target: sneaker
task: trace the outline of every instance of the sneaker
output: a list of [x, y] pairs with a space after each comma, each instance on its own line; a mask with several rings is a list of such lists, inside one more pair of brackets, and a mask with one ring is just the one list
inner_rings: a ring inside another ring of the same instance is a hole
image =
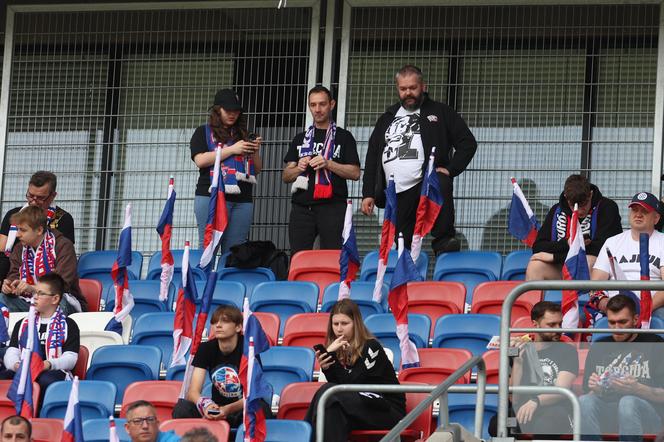
[[435, 253], [436, 258], [441, 254], [451, 252], [456, 252], [460, 251], [461, 247], [461, 243], [458, 239], [454, 237], [450, 237], [444, 242], [436, 248]]

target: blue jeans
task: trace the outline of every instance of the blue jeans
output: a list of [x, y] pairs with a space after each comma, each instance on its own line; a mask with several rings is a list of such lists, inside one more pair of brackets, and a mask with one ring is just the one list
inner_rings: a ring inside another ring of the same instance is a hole
[[[232, 246], [246, 242], [253, 219], [253, 202], [240, 203], [227, 201], [226, 205], [227, 209], [228, 225], [222, 237], [220, 249], [221, 254], [228, 252]], [[207, 221], [210, 197], [195, 195], [194, 208], [199, 234], [199, 248], [203, 247], [205, 228]]]
[[643, 441], [642, 435], [658, 433], [662, 427], [662, 419], [652, 405], [647, 401], [636, 396], [628, 395], [621, 397], [618, 402], [610, 402], [595, 394], [585, 394], [579, 398], [581, 407], [581, 428], [582, 440], [601, 440], [600, 434], [615, 432], [615, 426], [617, 422], [620, 441]]

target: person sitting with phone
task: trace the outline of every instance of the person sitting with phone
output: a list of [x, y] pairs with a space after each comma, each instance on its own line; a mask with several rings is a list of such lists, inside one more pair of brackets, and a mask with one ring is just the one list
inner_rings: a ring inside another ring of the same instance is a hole
[[[328, 382], [317, 391], [310, 405], [305, 418], [315, 430], [316, 410], [319, 399], [323, 392], [335, 385], [342, 384], [399, 384], [393, 366], [380, 343], [372, 336], [365, 326], [358, 306], [348, 298], [336, 303], [331, 310], [328, 323], [325, 348], [316, 346], [316, 357]], [[327, 442], [344, 442], [348, 440], [348, 434], [354, 430], [382, 430], [391, 428], [405, 416], [405, 397], [404, 393], [382, 394], [370, 392], [343, 392], [334, 395], [327, 403], [323, 439]]]
[[[239, 377], [240, 363], [242, 357], [244, 340], [242, 335], [243, 319], [242, 313], [238, 308], [228, 305], [221, 305], [213, 313], [211, 319], [211, 326], [216, 338], [201, 344], [192, 362], [193, 371], [190, 385], [185, 398], [178, 401], [173, 410], [172, 418], [198, 418], [202, 417], [209, 420], [226, 420], [232, 428], [239, 426], [242, 422], [243, 407], [242, 388]], [[212, 390], [211, 397], [205, 397], [202, 393], [206, 374], [212, 383]], [[271, 416], [269, 405], [265, 403], [266, 416]]]

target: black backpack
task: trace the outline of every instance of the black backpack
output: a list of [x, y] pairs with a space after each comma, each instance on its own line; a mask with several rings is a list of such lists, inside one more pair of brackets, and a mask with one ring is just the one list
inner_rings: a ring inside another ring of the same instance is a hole
[[289, 264], [288, 256], [282, 251], [277, 249], [272, 241], [248, 241], [244, 243], [230, 247], [231, 254], [227, 259], [226, 266], [249, 269], [259, 267], [265, 267], [271, 269], [277, 280], [286, 280], [288, 276]]

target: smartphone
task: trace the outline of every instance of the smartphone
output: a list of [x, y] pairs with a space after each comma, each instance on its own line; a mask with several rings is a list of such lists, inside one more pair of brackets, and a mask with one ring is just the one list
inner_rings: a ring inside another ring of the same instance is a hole
[[253, 142], [259, 137], [257, 133], [252, 132], [250, 133], [249, 133], [247, 137], [247, 141]]
[[327, 351], [325, 347], [321, 344], [317, 344], [313, 347], [315, 351], [320, 351], [318, 352], [322, 355], [327, 355], [331, 356], [333, 362], [337, 361], [336, 355], [334, 353], [328, 352]]
[[211, 410], [207, 410], [207, 414], [212, 415], [210, 416], [215, 416], [221, 414], [221, 410], [217, 409], [209, 409]]

